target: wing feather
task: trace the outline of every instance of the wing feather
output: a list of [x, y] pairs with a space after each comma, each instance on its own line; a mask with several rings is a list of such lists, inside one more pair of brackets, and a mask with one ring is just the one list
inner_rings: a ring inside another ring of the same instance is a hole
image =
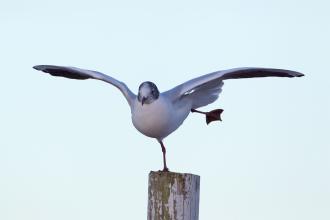
[[222, 90], [223, 80], [232, 79], [245, 78], [268, 77], [299, 77], [304, 76], [303, 74], [295, 71], [286, 70], [282, 69], [262, 68], [246, 67], [241, 68], [237, 68], [219, 71], [211, 73], [195, 78], [173, 88], [165, 93], [170, 99], [174, 101], [178, 99], [185, 98], [190, 98], [193, 104], [193, 108], [200, 107], [211, 103], [215, 101], [218, 97]]
[[105, 74], [95, 71], [77, 68], [75, 67], [56, 66], [54, 65], [39, 65], [32, 67], [35, 69], [49, 74], [55, 76], [81, 80], [90, 79], [95, 79], [103, 81], [108, 83], [118, 88], [122, 93], [125, 97], [128, 103], [131, 105], [136, 96], [135, 94], [131, 92], [129, 88], [124, 83], [117, 80]]

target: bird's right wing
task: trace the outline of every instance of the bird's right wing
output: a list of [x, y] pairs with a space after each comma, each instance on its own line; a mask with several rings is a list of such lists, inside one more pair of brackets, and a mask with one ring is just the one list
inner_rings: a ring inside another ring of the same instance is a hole
[[77, 68], [75, 67], [56, 66], [54, 65], [39, 65], [32, 67], [35, 69], [43, 72], [48, 73], [54, 76], [64, 77], [72, 79], [77, 79], [81, 80], [90, 79], [95, 79], [103, 81], [111, 84], [119, 89], [125, 97], [130, 106], [131, 106], [136, 96], [124, 83], [117, 80], [105, 74], [95, 71]]

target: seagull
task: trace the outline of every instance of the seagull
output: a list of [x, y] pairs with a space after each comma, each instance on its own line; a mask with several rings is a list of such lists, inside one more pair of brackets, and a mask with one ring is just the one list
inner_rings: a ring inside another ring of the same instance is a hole
[[104, 81], [118, 88], [124, 96], [130, 107], [132, 123], [137, 130], [148, 137], [155, 138], [159, 143], [161, 147], [163, 156], [163, 172], [169, 172], [166, 162], [166, 150], [163, 139], [180, 127], [190, 113], [197, 113], [206, 115], [206, 123], [208, 124], [214, 121], [221, 121], [221, 114], [224, 109], [216, 109], [209, 112], [205, 112], [197, 110], [199, 108], [215, 102], [222, 90], [224, 84], [223, 80], [231, 79], [265, 77], [300, 77], [305, 75], [295, 71], [281, 69], [246, 67], [223, 70], [210, 73], [190, 80], [167, 91], [160, 93], [157, 87], [153, 82], [147, 81], [140, 84], [137, 95], [132, 92], [123, 82], [119, 81], [112, 77], [100, 72], [72, 67], [49, 65], [37, 65], [32, 68], [47, 73], [54, 76], [80, 80], [93, 79]]

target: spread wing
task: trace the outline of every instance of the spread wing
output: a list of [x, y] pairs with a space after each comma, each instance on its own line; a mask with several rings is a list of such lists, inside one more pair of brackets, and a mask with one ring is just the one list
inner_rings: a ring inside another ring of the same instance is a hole
[[246, 78], [265, 77], [300, 77], [304, 75], [298, 72], [287, 70], [281, 69], [259, 68], [246, 67], [242, 68], [237, 68], [219, 71], [207, 74], [188, 81], [164, 93], [173, 101], [184, 98], [190, 99], [192, 102], [192, 108], [196, 108], [204, 106], [209, 104], [215, 101], [218, 97], [222, 90], [223, 80], [230, 79]]
[[101, 80], [103, 81], [111, 84], [119, 89], [125, 97], [130, 106], [131, 105], [136, 96], [135, 94], [131, 92], [127, 86], [124, 83], [117, 80], [109, 76], [99, 72], [95, 71], [82, 69], [74, 67], [55, 66], [53, 65], [39, 65], [32, 67], [35, 69], [43, 72], [48, 73], [54, 76], [64, 77], [72, 79], [84, 80], [87, 79], [94, 79]]

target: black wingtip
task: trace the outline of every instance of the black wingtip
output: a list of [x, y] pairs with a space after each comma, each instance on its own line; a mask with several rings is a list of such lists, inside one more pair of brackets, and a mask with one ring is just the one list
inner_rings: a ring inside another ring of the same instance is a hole
[[294, 75], [292, 76], [297, 77], [303, 77], [304, 75], [304, 74], [300, 72], [294, 71]]
[[33, 69], [41, 71], [43, 70], [43, 65], [36, 65], [32, 67], [34, 68]]
[[298, 77], [302, 77], [305, 75], [299, 72], [294, 71], [290, 71], [290, 73], [286, 76], [290, 78]]

